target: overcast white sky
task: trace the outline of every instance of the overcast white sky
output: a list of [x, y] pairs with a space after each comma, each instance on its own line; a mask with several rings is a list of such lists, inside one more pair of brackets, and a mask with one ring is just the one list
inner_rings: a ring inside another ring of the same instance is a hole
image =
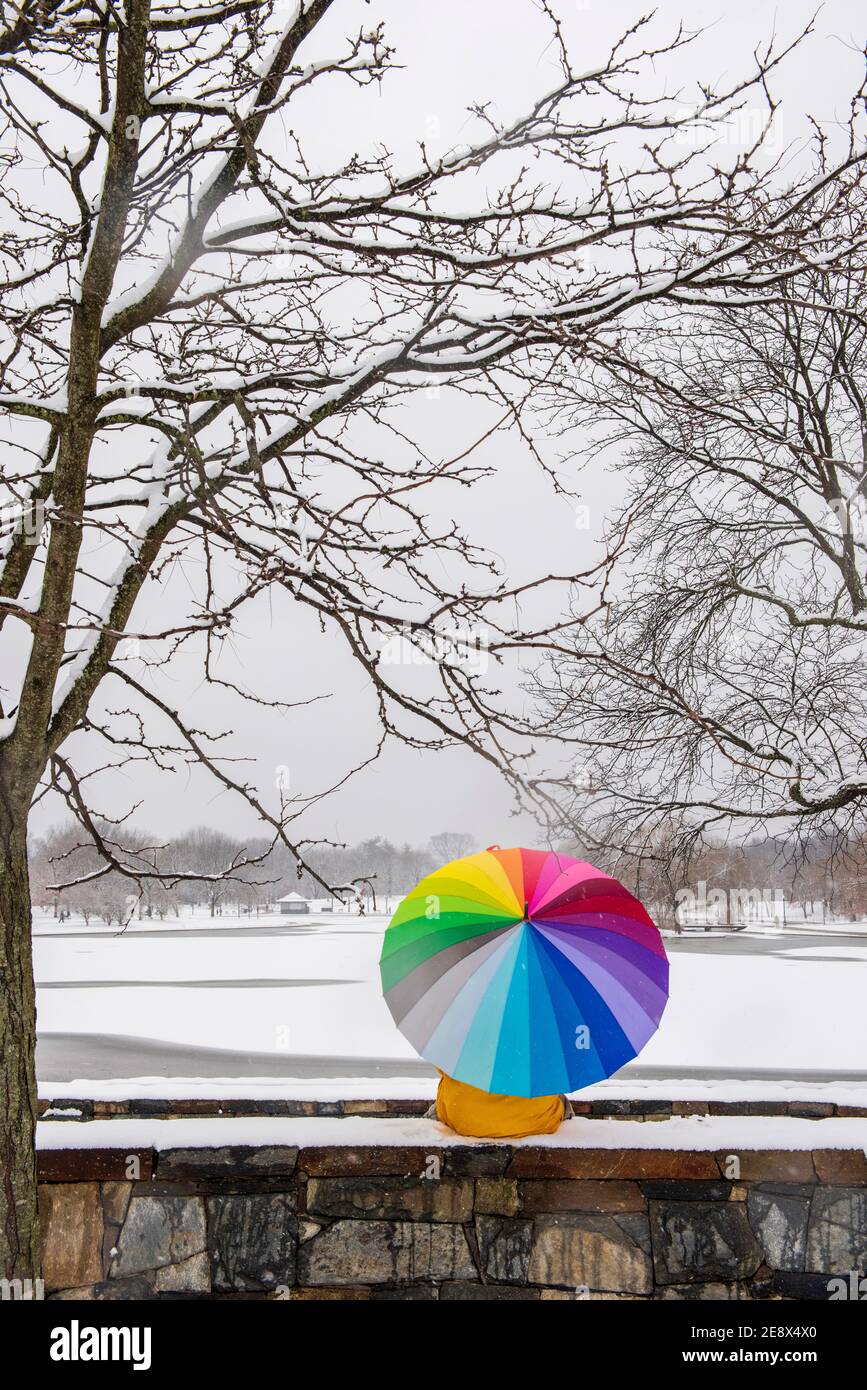
[[[402, 67], [377, 89], [343, 90], [339, 108], [312, 97], [301, 117], [308, 150], [319, 151], [324, 165], [383, 144], [411, 161], [421, 140], [434, 148], [462, 142], [470, 102], [491, 102], [502, 115], [514, 114], [558, 79], [548, 28], [532, 0], [441, 0], [435, 5], [404, 0], [360, 2], [338, 6], [327, 22], [345, 33], [382, 16]], [[373, 748], [373, 705], [361, 671], [289, 601], [248, 609], [233, 654], [226, 654], [226, 674], [260, 690], [298, 700], [316, 694], [330, 697], [289, 719], [241, 710], [194, 681], [181, 693], [195, 721], [235, 727], [239, 748], [252, 759], [248, 773], [271, 798], [277, 767], [289, 767], [293, 792], [308, 796], [333, 781]], [[847, 118], [847, 103], [859, 80], [867, 22], [863, 0], [828, 0], [821, 8], [804, 0], [689, 0], [660, 0], [655, 33], [660, 37], [683, 20], [689, 28], [708, 27], [705, 36], [671, 63], [668, 90], [696, 100], [696, 80], [722, 84], [745, 71], [752, 51], [772, 34], [793, 35], [816, 13], [815, 32], [777, 75], [773, 89], [783, 102], [776, 147], [792, 146], [795, 163], [803, 156], [808, 111], [825, 125]], [[396, 748], [311, 814], [304, 833], [353, 840], [376, 833], [418, 843], [440, 830], [466, 829], [483, 844], [536, 843], [537, 832], [529, 818], [511, 819], [508, 799], [496, 778], [460, 751], [425, 756]], [[498, 433], [479, 454], [497, 465], [496, 478], [481, 487], [463, 521], [504, 560], [510, 576], [575, 567], [576, 546], [588, 550], [618, 489], [617, 479], [598, 468], [580, 484], [592, 518], [590, 533], [578, 531], [570, 503], [555, 498], [519, 439]], [[105, 804], [110, 810], [146, 796], [140, 820], [166, 834], [206, 820], [238, 834], [255, 828], [242, 803], [215, 791], [209, 780], [145, 776], [135, 768], [111, 788]], [[590, 68], [604, 55], [615, 35], [651, 7], [626, 0], [554, 0], [577, 68]], [[429, 453], [449, 457], [470, 442], [482, 416], [467, 403], [444, 392], [437, 401], [420, 395], [413, 411], [413, 432], [424, 436]], [[57, 818], [57, 807], [40, 811], [35, 828]]]

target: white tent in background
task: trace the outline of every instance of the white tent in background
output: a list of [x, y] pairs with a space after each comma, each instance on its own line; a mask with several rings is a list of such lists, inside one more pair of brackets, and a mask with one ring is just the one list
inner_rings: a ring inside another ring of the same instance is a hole
[[292, 892], [277, 900], [276, 906], [284, 915], [291, 914], [305, 914], [309, 913], [309, 904], [306, 898], [296, 892]]

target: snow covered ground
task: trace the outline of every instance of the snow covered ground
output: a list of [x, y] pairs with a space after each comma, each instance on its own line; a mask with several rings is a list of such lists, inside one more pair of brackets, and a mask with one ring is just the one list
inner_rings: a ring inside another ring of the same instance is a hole
[[[40, 1094], [54, 1098], [173, 1097], [400, 1097], [434, 1095], [435, 1075], [399, 1034], [380, 995], [378, 961], [386, 916], [312, 915], [293, 919], [187, 916], [175, 922], [134, 922], [120, 935], [115, 927], [36, 916]], [[637, 1060], [591, 1092], [596, 1099], [651, 1095], [659, 1099], [808, 1099], [867, 1105], [867, 933], [862, 926], [814, 933], [800, 924], [792, 930], [755, 929], [736, 934], [699, 932], [666, 939], [672, 964], [670, 1000], [659, 1031]]]

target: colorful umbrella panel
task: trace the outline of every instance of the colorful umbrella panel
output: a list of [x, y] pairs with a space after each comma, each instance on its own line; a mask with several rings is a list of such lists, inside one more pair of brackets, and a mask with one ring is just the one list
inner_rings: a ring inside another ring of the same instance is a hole
[[497, 1094], [528, 1097], [574, 1091], [613, 1074], [638, 1053], [658, 1027], [668, 996], [668, 963], [660, 932], [638, 900], [613, 878], [585, 862], [545, 851], [494, 848], [450, 863], [423, 879], [401, 902], [386, 931], [380, 963], [385, 998], [397, 1025], [421, 1055], [457, 1080]]

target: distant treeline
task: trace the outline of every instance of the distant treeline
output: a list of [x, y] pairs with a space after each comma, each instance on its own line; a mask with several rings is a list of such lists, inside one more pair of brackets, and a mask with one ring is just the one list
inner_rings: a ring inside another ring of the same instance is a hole
[[[311, 899], [327, 897], [327, 884], [351, 903], [355, 892], [363, 895], [367, 908], [385, 907], [440, 864], [484, 848], [465, 832], [442, 832], [420, 847], [376, 836], [350, 846], [323, 846], [306, 850], [305, 858], [319, 879], [300, 869], [290, 850], [263, 839], [240, 839], [203, 825], [167, 842], [141, 831], [122, 833], [110, 825], [97, 825], [104, 852], [85, 840], [82, 830], [71, 823], [57, 827], [31, 845], [31, 896], [35, 906], [112, 923], [128, 920], [131, 915], [167, 917], [194, 906], [211, 914], [261, 912], [290, 891]], [[856, 920], [867, 916], [867, 842], [863, 835], [831, 853], [817, 840], [796, 856], [786, 839], [772, 839], [744, 846], [708, 845], [685, 863], [666, 855], [662, 841], [639, 859], [614, 847], [601, 853], [567, 845], [563, 851], [592, 860], [615, 875], [643, 901], [661, 925], [675, 926], [675, 906], [689, 889], [701, 900], [709, 892], [782, 898], [798, 915]]]
[[343, 900], [352, 901], [354, 891], [363, 894], [369, 907], [401, 895], [439, 864], [481, 848], [464, 832], [445, 832], [433, 836], [425, 846], [397, 845], [379, 835], [351, 846], [325, 846], [306, 850], [305, 858], [320, 880], [302, 870], [290, 851], [265, 839], [242, 840], [202, 825], [168, 842], [142, 831], [119, 833], [115, 826], [97, 826], [105, 850], [118, 864], [115, 868], [74, 823], [57, 827], [31, 845], [31, 897], [34, 905], [108, 922], [123, 921], [134, 911], [139, 915], [169, 917], [185, 907], [205, 907], [212, 915], [260, 910], [291, 891], [312, 899], [328, 896], [323, 883], [342, 891]]

